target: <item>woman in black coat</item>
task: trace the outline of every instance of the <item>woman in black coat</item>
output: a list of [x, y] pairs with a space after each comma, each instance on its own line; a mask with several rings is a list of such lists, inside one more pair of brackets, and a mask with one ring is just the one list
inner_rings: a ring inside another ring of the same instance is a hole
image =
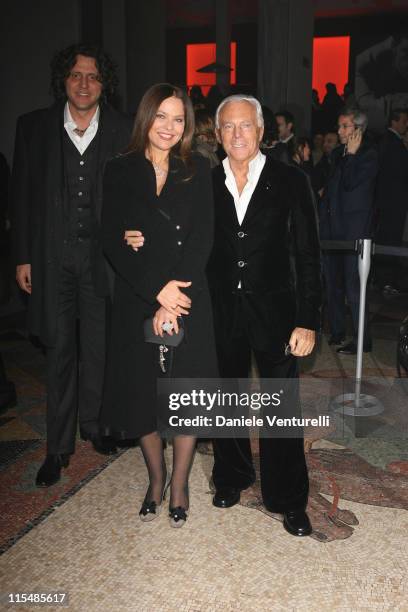
[[[174, 350], [171, 377], [196, 378], [215, 377], [217, 373], [210, 298], [205, 275], [205, 269], [213, 238], [213, 208], [210, 170], [207, 160], [191, 154], [191, 143], [194, 130], [194, 115], [190, 100], [182, 90], [167, 84], [160, 84], [149, 88], [140, 103], [128, 152], [111, 160], [105, 169], [102, 221], [102, 242], [105, 253], [116, 272], [102, 418], [103, 431], [121, 438], [139, 438], [149, 475], [149, 487], [140, 512], [141, 520], [152, 520], [159, 513], [166, 482], [166, 470], [162, 441], [157, 431], [157, 406], [156, 385], [161, 373], [159, 362], [159, 346], [144, 341], [144, 320], [153, 316], [154, 332], [163, 335], [163, 324], [169, 326], [177, 333], [179, 318], [183, 314], [185, 338]], [[170, 522], [172, 526], [184, 525], [188, 506], [188, 477], [196, 441], [192, 436], [175, 436], [173, 444], [173, 464], [170, 501]], [[137, 228], [142, 231], [145, 241], [142, 249], [133, 249], [124, 238], [126, 229]]]

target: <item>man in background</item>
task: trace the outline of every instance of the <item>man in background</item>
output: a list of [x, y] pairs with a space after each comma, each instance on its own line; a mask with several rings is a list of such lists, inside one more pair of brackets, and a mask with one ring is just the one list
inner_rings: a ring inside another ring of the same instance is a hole
[[[388, 128], [379, 145], [379, 170], [376, 189], [376, 207], [378, 214], [378, 222], [376, 234], [376, 242], [383, 245], [402, 246], [404, 230], [408, 211], [408, 150], [404, 144], [404, 138], [408, 131], [408, 108], [393, 110], [389, 115]], [[393, 256], [377, 262], [376, 281], [385, 294], [399, 294], [401, 275], [406, 274], [406, 268], [402, 268]]]
[[283, 110], [276, 113], [275, 114], [277, 125], [279, 139], [275, 146], [277, 153], [279, 153], [279, 159], [287, 163], [291, 163], [293, 156], [295, 153], [295, 122], [294, 115], [289, 111]]
[[[345, 108], [338, 117], [338, 133], [341, 145], [332, 152], [332, 167], [320, 208], [320, 236], [322, 240], [337, 240], [352, 241], [371, 237], [374, 205], [374, 196], [375, 182], [378, 169], [378, 153], [364, 137], [367, 126], [367, 115], [354, 108]], [[351, 310], [353, 325], [353, 336], [351, 341], [341, 346], [336, 352], [349, 355], [356, 354], [358, 333], [360, 284], [358, 270], [358, 260], [355, 253], [335, 252], [328, 251], [324, 254], [323, 265], [327, 293], [330, 336], [329, 344], [340, 345], [346, 338], [346, 299]], [[366, 315], [364, 335], [364, 351], [369, 353], [373, 349]]]
[[322, 197], [324, 188], [330, 175], [332, 160], [332, 153], [339, 143], [338, 133], [334, 131], [329, 131], [323, 136], [322, 150], [323, 154], [317, 164], [314, 165], [312, 173], [312, 185], [316, 195], [320, 198]]

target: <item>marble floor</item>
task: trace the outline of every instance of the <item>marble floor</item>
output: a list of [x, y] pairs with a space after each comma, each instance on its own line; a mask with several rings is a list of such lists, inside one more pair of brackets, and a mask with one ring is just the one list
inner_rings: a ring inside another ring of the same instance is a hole
[[[97, 469], [95, 473], [5, 552], [0, 559], [0, 588], [2, 609], [37, 610], [35, 605], [11, 606], [4, 597], [7, 593], [50, 592], [66, 593], [68, 609], [75, 611], [119, 612], [128, 610], [140, 612], [275, 611], [290, 612], [317, 610], [325, 612], [408, 611], [408, 514], [405, 509], [379, 506], [340, 499], [341, 507], [355, 514], [359, 521], [349, 538], [324, 543], [308, 538], [295, 538], [284, 531], [281, 522], [262, 512], [240, 505], [223, 511], [212, 506], [209, 485], [212, 455], [197, 453], [190, 478], [190, 514], [186, 525], [180, 531], [169, 527], [166, 507], [156, 521], [146, 524], [139, 520], [138, 511], [146, 490], [146, 473], [140, 449], [136, 447], [123, 451], [118, 458]], [[364, 376], [391, 379], [395, 376], [395, 351], [398, 326], [407, 310], [407, 296], [387, 301], [375, 293], [371, 298], [371, 318], [374, 340], [374, 352], [364, 355]], [[315, 355], [302, 363], [303, 375], [309, 376], [353, 378], [355, 358], [340, 356], [327, 343], [327, 335], [322, 335]], [[391, 447], [386, 440], [372, 442], [359, 439], [353, 442], [353, 450], [372, 464], [381, 467], [394, 460], [407, 461], [407, 449], [401, 441]], [[15, 368], [18, 351], [9, 346], [4, 358], [9, 369]], [[44, 364], [39, 351], [35, 361], [39, 381]], [[33, 421], [31, 426], [41, 439], [40, 426]], [[167, 462], [171, 463], [171, 446], [166, 450]], [[319, 441], [317, 445], [330, 447], [332, 442]], [[58, 606], [50, 605], [46, 609], [59, 610]]]

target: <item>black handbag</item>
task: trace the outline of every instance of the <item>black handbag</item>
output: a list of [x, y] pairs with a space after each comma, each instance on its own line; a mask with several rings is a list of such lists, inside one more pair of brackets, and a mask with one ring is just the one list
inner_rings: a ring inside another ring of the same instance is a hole
[[[170, 357], [172, 357], [172, 352], [182, 341], [184, 337], [184, 327], [182, 318], [178, 318], [179, 332], [171, 335], [166, 332], [165, 331], [163, 336], [157, 335], [154, 333], [153, 322], [153, 317], [144, 320], [144, 337], [146, 342], [159, 345], [159, 364], [163, 373], [166, 373], [166, 354], [171, 348]], [[170, 358], [170, 365], [172, 361]]]

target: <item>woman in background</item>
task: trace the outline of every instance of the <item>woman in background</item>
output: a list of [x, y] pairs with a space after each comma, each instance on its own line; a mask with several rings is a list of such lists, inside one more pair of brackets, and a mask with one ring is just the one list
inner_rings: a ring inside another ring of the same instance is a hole
[[310, 143], [308, 138], [304, 137], [298, 137], [295, 142], [293, 158], [292, 157], [293, 162], [297, 165], [311, 178], [313, 169], [312, 151]]
[[211, 168], [219, 165], [220, 161], [217, 154], [218, 144], [215, 133], [215, 124], [213, 116], [207, 110], [199, 110], [195, 112], [194, 150], [209, 160]]

